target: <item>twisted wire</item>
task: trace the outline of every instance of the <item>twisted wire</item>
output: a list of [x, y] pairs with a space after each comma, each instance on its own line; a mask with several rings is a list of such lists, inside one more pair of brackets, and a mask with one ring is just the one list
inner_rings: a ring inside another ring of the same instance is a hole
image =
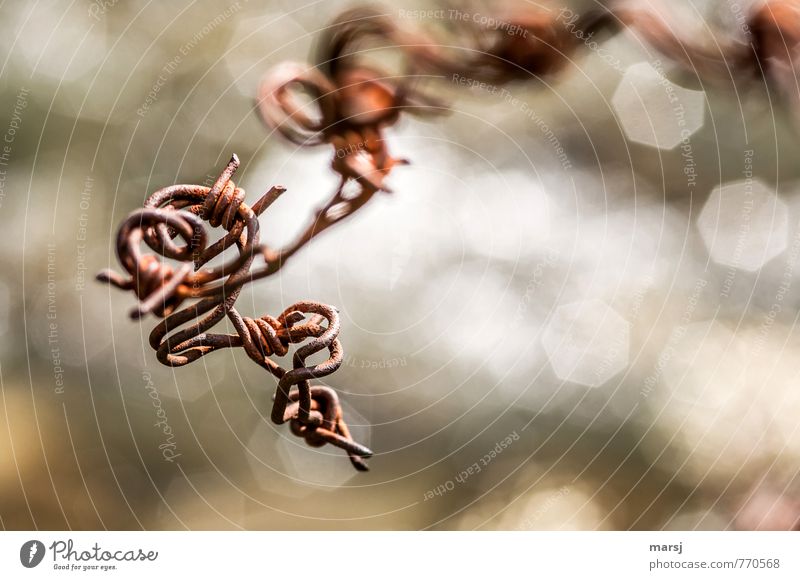
[[[266, 315], [256, 319], [242, 316], [234, 305], [245, 283], [277, 271], [287, 256], [261, 245], [258, 218], [285, 190], [275, 186], [251, 206], [245, 203], [245, 193], [231, 178], [240, 164], [235, 154], [212, 186], [174, 185], [157, 190], [145, 202], [143, 208], [133, 212], [122, 222], [117, 235], [117, 252], [120, 263], [130, 277], [125, 278], [112, 271], [100, 272], [98, 279], [134, 293], [140, 302], [130, 313], [135, 318], [151, 313], [162, 319], [150, 333], [149, 342], [160, 362], [173, 367], [183, 366], [219, 349], [242, 347], [251, 359], [278, 379], [270, 420], [277, 424], [290, 423], [291, 431], [313, 446], [329, 443], [346, 451], [355, 468], [366, 471], [364, 459], [373, 455], [370, 450], [352, 440], [337, 395], [328, 387], [310, 384], [311, 380], [328, 376], [341, 366], [343, 354], [339, 339], [340, 321], [336, 308], [316, 302], [304, 301], [292, 304], [277, 317]], [[234, 245], [239, 253], [216, 267], [206, 267], [207, 263]], [[287, 355], [292, 344], [299, 345], [292, 356], [292, 369], [285, 369], [269, 357]], [[227, 317], [235, 328], [236, 334], [208, 332]], [[226, 234], [209, 246], [206, 223], [212, 227], [222, 227]], [[310, 356], [327, 349], [328, 358], [319, 364], [306, 364]], [[250, 270], [257, 256], [265, 256], [265, 265], [255, 273]], [[181, 263], [176, 269], [162, 259], [174, 260]], [[152, 254], [142, 253], [142, 243], [151, 250]], [[200, 299], [180, 308], [186, 299]]]

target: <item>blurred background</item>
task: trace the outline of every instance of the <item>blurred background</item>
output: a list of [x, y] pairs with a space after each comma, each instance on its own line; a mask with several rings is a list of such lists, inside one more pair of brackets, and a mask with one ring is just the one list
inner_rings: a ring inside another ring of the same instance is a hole
[[[263, 240], [275, 246], [292, 239], [336, 185], [329, 147], [297, 148], [263, 126], [254, 109], [257, 83], [272, 66], [287, 60], [308, 61], [321, 30], [353, 2], [268, 0], [208, 1], [46, 0], [1, 4], [0, 213], [4, 243], [0, 247], [0, 525], [12, 529], [790, 529], [799, 518], [800, 391], [797, 387], [800, 353], [800, 196], [797, 124], [763, 84], [710, 85], [682, 72], [630, 32], [599, 35], [557, 79], [512, 84], [495, 91], [433, 78], [425, 89], [450, 104], [449, 115], [430, 120], [406, 116], [387, 133], [391, 153], [412, 161], [389, 176], [393, 194], [379, 194], [364, 210], [305, 247], [279, 274], [247, 287], [236, 306], [245, 316], [276, 315], [295, 300], [312, 299], [338, 306], [346, 364], [326, 381], [340, 393], [353, 434], [376, 452], [369, 474], [356, 473], [338, 449], [309, 447], [268, 418], [275, 381], [237, 349], [223, 350], [177, 370], [161, 366], [146, 341], [155, 319], [130, 320], [134, 296], [94, 282], [97, 270], [119, 267], [113, 248], [118, 223], [156, 189], [175, 183], [210, 183], [235, 151], [243, 162], [236, 179], [252, 201], [276, 183], [289, 190], [261, 219]], [[681, 0], [674, 5], [698, 34], [736, 36], [751, 1]], [[452, 35], [458, 23], [420, 10], [443, 9], [492, 16], [499, 3], [384, 2], [385, 12], [435, 34]], [[558, 4], [579, 11], [596, 4], [563, 0]]]

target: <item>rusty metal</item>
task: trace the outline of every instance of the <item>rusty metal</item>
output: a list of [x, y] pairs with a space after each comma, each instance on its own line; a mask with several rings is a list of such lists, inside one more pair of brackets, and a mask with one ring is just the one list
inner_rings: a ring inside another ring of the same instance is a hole
[[[364, 111], [362, 118], [343, 111], [343, 102], [352, 104], [352, 100], [343, 101], [331, 81], [318, 71], [290, 63], [280, 66], [261, 83], [259, 106], [264, 121], [277, 127], [283, 135], [295, 143], [306, 146], [328, 143], [334, 147], [333, 169], [340, 175], [339, 185], [329, 200], [316, 213], [311, 222], [294, 243], [279, 256], [269, 256], [274, 260], [283, 261], [320, 233], [354, 213], [363, 206], [380, 190], [389, 191], [383, 181], [393, 167], [406, 161], [393, 158], [388, 152], [381, 131], [398, 117], [393, 109], [398, 97], [383, 83], [374, 79], [364, 80], [362, 87], [365, 92], [370, 92], [377, 103], [373, 109]], [[303, 111], [303, 105], [293, 90], [298, 85], [313, 95], [319, 108], [319, 120]], [[357, 185], [354, 192], [346, 191], [349, 181]]]
[[[370, 201], [377, 192], [392, 193], [385, 180], [395, 166], [409, 163], [390, 155], [384, 131], [397, 122], [402, 111], [420, 115], [433, 115], [445, 112], [445, 107], [436, 100], [415, 89], [413, 75], [393, 76], [374, 67], [355, 64], [335, 53], [346, 48], [351, 40], [362, 33], [361, 24], [379, 32], [398, 31], [392, 22], [384, 18], [371, 18], [371, 12], [364, 16], [359, 9], [345, 15], [330, 29], [333, 36], [324, 40], [322, 46], [331, 45], [330, 55], [324, 58], [327, 66], [319, 68], [297, 63], [283, 63], [269, 72], [259, 86], [257, 107], [265, 123], [299, 146], [329, 145], [333, 148], [332, 168], [340, 177], [339, 185], [331, 197], [317, 213], [309, 226], [286, 251], [288, 255], [326, 229], [353, 214]], [[302, 92], [311, 100], [310, 104], [302, 98]]]
[[[763, 77], [797, 106], [799, 101], [794, 63], [800, 46], [800, 2], [796, 0], [763, 0], [746, 11], [736, 33], [724, 32], [720, 38], [704, 38], [673, 20], [674, 7], [666, 0], [609, 0], [605, 6], [595, 7], [581, 14], [551, 6], [523, 4], [489, 11], [496, 27], [481, 26], [472, 19], [443, 19], [440, 29], [452, 28], [458, 41], [438, 40], [422, 26], [392, 17], [388, 9], [361, 7], [343, 12], [323, 31], [316, 53], [317, 68], [285, 64], [266, 77], [258, 96], [263, 120], [300, 145], [331, 143], [338, 150], [360, 140], [367, 141], [358, 128], [371, 123], [382, 125], [375, 133], [381, 140], [379, 129], [394, 123], [400, 111], [443, 113], [446, 106], [412, 89], [419, 80], [456, 75], [475, 81], [497, 85], [552, 76], [564, 70], [579, 50], [585, 48], [605, 31], [617, 32], [626, 26], [638, 34], [642, 40], [689, 71], [707, 80], [756, 80]], [[364, 65], [365, 56], [378, 47], [399, 50], [404, 62], [404, 71], [395, 75]], [[348, 173], [366, 181], [364, 173], [377, 172], [380, 176], [371, 184], [378, 189], [392, 165], [379, 162], [386, 149], [382, 145], [372, 162], [355, 171], [350, 157], [334, 168], [343, 175]], [[301, 101], [284, 98], [294, 86], [304, 86], [320, 110], [316, 120], [312, 121]], [[461, 5], [460, 12], [467, 10], [469, 3]]]
[[[120, 226], [117, 239], [117, 257], [128, 275], [124, 277], [110, 270], [99, 273], [97, 279], [134, 293], [140, 302], [130, 314], [135, 318], [150, 314], [163, 318], [150, 333], [149, 341], [160, 362], [168, 366], [183, 366], [219, 349], [242, 347], [250, 358], [278, 379], [270, 420], [277, 424], [290, 423], [291, 431], [312, 446], [330, 444], [345, 450], [356, 470], [368, 470], [364, 459], [373, 455], [369, 449], [353, 440], [345, 422], [337, 395], [330, 387], [309, 384], [311, 380], [328, 376], [339, 368], [344, 357], [339, 339], [340, 321], [338, 312], [334, 307], [311, 301], [296, 302], [276, 317], [267, 315], [254, 319], [242, 316], [234, 306], [243, 286], [253, 280], [276, 272], [305, 241], [293, 244], [288, 251], [276, 251], [261, 244], [258, 218], [285, 190], [275, 186], [250, 207], [245, 202], [245, 191], [234, 184], [232, 177], [240, 163], [235, 154], [212, 186], [174, 185], [157, 190], [144, 202], [144, 207], [130, 214]], [[287, 355], [291, 344], [299, 345], [292, 356], [292, 369], [284, 369], [269, 357]], [[205, 265], [235, 245], [239, 254], [214, 268]], [[237, 334], [212, 333], [210, 329], [225, 318], [231, 322]], [[220, 239], [210, 244], [207, 226], [224, 228], [225, 232]], [[308, 357], [327, 350], [328, 358], [319, 364], [307, 364]], [[258, 257], [264, 257], [264, 265], [254, 272], [253, 265]], [[164, 259], [179, 261], [178, 268], [167, 264]], [[187, 299], [200, 299], [181, 308]], [[144, 254], [142, 244], [154, 252]]]
[[642, 39], [689, 72], [706, 80], [719, 81], [742, 81], [751, 82], [763, 79], [779, 91], [784, 99], [792, 100], [791, 104], [797, 113], [798, 94], [794, 61], [800, 56], [800, 3], [796, 0], [765, 0], [754, 5], [744, 16], [736, 34], [720, 31], [711, 39], [687, 30], [672, 18], [670, 5], [662, 0], [645, 3], [636, 3], [629, 0], [618, 1], [610, 5], [608, 22], [626, 26], [638, 34]]
[[[473, 45], [467, 48], [467, 57], [439, 44], [418, 27], [403, 26], [385, 13], [373, 8], [356, 8], [342, 13], [327, 29], [318, 45], [317, 67], [293, 62], [282, 63], [267, 73], [260, 84], [256, 104], [262, 120], [270, 127], [298, 146], [328, 145], [333, 148], [332, 168], [340, 177], [337, 188], [296, 241], [279, 254], [265, 254], [268, 264], [276, 268], [301, 247], [323, 231], [358, 211], [380, 191], [391, 193], [385, 180], [395, 166], [407, 164], [407, 160], [393, 157], [388, 149], [385, 131], [397, 122], [403, 112], [418, 115], [441, 115], [449, 110], [443, 103], [417, 89], [418, 80], [453, 74], [462, 74], [481, 81], [501, 84], [522, 78], [551, 74], [565, 67], [571, 53], [579, 43], [574, 34], [556, 25], [554, 12], [540, 10], [514, 12], [508, 15], [510, 25], [519, 27], [520, 34], [510, 36], [493, 31], [473, 30]], [[359, 58], [369, 40], [401, 51], [405, 61], [403, 74], [397, 75], [366, 64]], [[593, 25], [595, 13], [581, 20], [583, 27]]]

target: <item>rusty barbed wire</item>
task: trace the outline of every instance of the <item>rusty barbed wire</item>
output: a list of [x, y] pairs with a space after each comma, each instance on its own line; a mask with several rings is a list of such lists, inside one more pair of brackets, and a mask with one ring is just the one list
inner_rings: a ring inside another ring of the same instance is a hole
[[[395, 162], [387, 153], [380, 130], [396, 122], [401, 111], [442, 114], [447, 106], [412, 88], [417, 81], [454, 75], [496, 85], [557, 75], [567, 67], [579, 49], [604, 31], [613, 33], [628, 27], [653, 48], [691, 72], [708, 80], [765, 80], [789, 100], [795, 113], [800, 116], [800, 98], [794, 64], [800, 44], [800, 0], [764, 0], [741, 12], [743, 21], [735, 33], [727, 33], [722, 40], [705, 38], [675, 20], [674, 9], [662, 0], [611, 0], [604, 6], [594, 7], [581, 14], [549, 5], [525, 5], [494, 9], [484, 24], [468, 18], [441, 19], [455, 29], [461, 42], [438, 41], [421, 26], [400, 20], [378, 5], [343, 11], [323, 32], [316, 51], [316, 67], [285, 63], [267, 74], [259, 89], [258, 102], [263, 120], [298, 145], [332, 144], [335, 148], [334, 169], [342, 175], [353, 177], [377, 190]], [[364, 64], [365, 56], [378, 47], [398, 50], [405, 64], [402, 74], [393, 75]], [[315, 118], [310, 115], [308, 106], [292, 92], [296, 89], [306, 89], [318, 110]], [[366, 160], [349, 154], [355, 143], [368, 143]]]
[[[324, 59], [327, 65], [324, 69], [293, 62], [283, 63], [269, 72], [259, 86], [257, 104], [262, 120], [290, 141], [300, 146], [330, 145], [334, 151], [331, 167], [341, 177], [337, 189], [315, 216], [313, 222], [298, 239], [298, 243], [304, 244], [329, 227], [358, 211], [379, 191], [392, 193], [385, 180], [395, 166], [407, 164], [408, 160], [396, 158], [389, 153], [384, 131], [397, 122], [402, 112], [423, 115], [443, 114], [447, 109], [439, 101], [415, 89], [413, 75], [393, 76], [376, 68], [360, 64], [352, 65], [338, 58], [337, 51], [346, 47], [351, 39], [361, 34], [360, 23], [379, 33], [395, 33], [396, 40], [402, 40], [394, 23], [382, 17], [373, 19], [374, 12], [357, 10], [344, 14], [330, 30], [334, 36], [321, 44], [330, 46], [330, 55]], [[311, 109], [301, 97], [301, 90], [312, 98]]]
[[[402, 25], [384, 11], [374, 7], [363, 7], [344, 11], [327, 29], [317, 46], [317, 66], [290, 62], [282, 63], [268, 72], [259, 84], [256, 106], [265, 124], [298, 146], [330, 145], [334, 151], [331, 167], [340, 177], [338, 187], [294, 245], [284, 251], [285, 258], [326, 229], [358, 211], [379, 191], [392, 193], [385, 181], [394, 167], [409, 162], [390, 155], [384, 131], [396, 123], [403, 112], [425, 116], [442, 115], [449, 110], [442, 102], [418, 89], [418, 80], [450, 74], [466, 74], [481, 81], [501, 84], [535, 75], [552, 74], [562, 69], [569, 60], [569, 53], [581, 43], [574, 34], [556, 26], [550, 14], [542, 10], [513, 12], [508, 16], [524, 35], [497, 35], [497, 30], [473, 35], [474, 46], [468, 49], [466, 58], [437, 42], [420, 28]], [[359, 57], [368, 38], [400, 50], [405, 62], [405, 73], [397, 75], [363, 63]], [[587, 30], [594, 26], [597, 16], [594, 12], [579, 22]]]
[[[300, 235], [296, 244], [303, 245], [320, 233], [363, 207], [379, 191], [390, 192], [384, 180], [394, 166], [407, 163], [390, 155], [382, 134], [383, 129], [396, 121], [398, 104], [402, 98], [389, 85], [363, 71], [361, 81], [349, 76], [348, 82], [361, 82], [357, 95], [348, 92], [352, 85], [336, 85], [319, 71], [293, 63], [286, 63], [275, 69], [261, 84], [259, 106], [262, 117], [269, 124], [276, 127], [287, 138], [298, 145], [311, 146], [326, 143], [334, 147], [332, 167], [340, 176], [339, 184], [333, 195], [316, 214], [307, 229]], [[298, 84], [314, 96], [319, 106], [319, 120], [303, 111], [302, 103], [292, 89]], [[355, 191], [347, 191], [348, 183], [356, 184]], [[288, 255], [297, 250], [293, 246], [287, 250]]]
[[765, 0], [755, 4], [744, 14], [736, 34], [725, 33], [721, 39], [710, 30], [704, 35], [691, 31], [674, 17], [673, 11], [661, 0], [654, 0], [644, 5], [625, 0], [618, 0], [610, 5], [609, 22], [616, 19], [616, 24], [630, 28], [650, 45], [686, 70], [706, 80], [717, 81], [743, 80], [750, 82], [764, 79], [770, 87], [777, 89], [783, 99], [788, 101], [794, 115], [800, 114], [797, 78], [794, 63], [800, 59], [800, 2], [796, 0]]
[[[273, 273], [306, 241], [298, 241], [287, 250], [275, 251], [261, 244], [258, 217], [286, 190], [275, 186], [250, 207], [245, 202], [245, 191], [234, 184], [232, 177], [239, 165], [238, 156], [234, 155], [212, 186], [174, 185], [160, 189], [147, 198], [142, 209], [133, 212], [121, 223], [117, 238], [117, 256], [129, 277], [124, 277], [110, 270], [99, 273], [97, 279], [134, 293], [140, 302], [130, 314], [135, 318], [150, 314], [163, 318], [150, 333], [149, 342], [161, 363], [175, 367], [183, 366], [219, 349], [242, 347], [251, 359], [278, 379], [270, 420], [277, 424], [289, 422], [292, 433], [303, 438], [310, 447], [331, 444], [346, 451], [356, 470], [368, 470], [364, 460], [373, 454], [368, 448], [354, 441], [344, 420], [338, 397], [331, 387], [310, 384], [311, 380], [328, 376], [339, 368], [344, 357], [339, 339], [340, 321], [338, 312], [334, 307], [311, 301], [298, 302], [288, 307], [277, 318], [267, 315], [254, 319], [242, 316], [234, 306], [243, 286], [253, 280]], [[239, 255], [213, 268], [203, 266], [234, 245]], [[292, 369], [284, 369], [269, 357], [287, 355], [291, 344], [299, 345], [292, 356]], [[208, 331], [226, 317], [231, 323], [237, 334], [212, 333]], [[210, 246], [206, 223], [213, 228], [222, 227], [226, 233]], [[327, 350], [328, 358], [319, 364], [307, 364], [308, 357]], [[264, 257], [265, 265], [255, 272], [250, 270], [257, 256]], [[174, 268], [163, 259], [179, 261], [180, 267]], [[180, 309], [186, 299], [200, 299]], [[155, 253], [143, 254], [142, 243]]]
[[[502, 28], [458, 23], [469, 42], [458, 47], [439, 42], [420, 27], [402, 23], [376, 6], [344, 11], [325, 31], [317, 47], [316, 66], [285, 62], [266, 74], [259, 87], [256, 106], [265, 123], [298, 146], [329, 145], [334, 151], [331, 167], [340, 177], [338, 187], [295, 241], [279, 251], [259, 243], [258, 218], [285, 190], [275, 186], [251, 207], [244, 203], [244, 191], [230, 180], [239, 163], [235, 155], [212, 187], [177, 185], [158, 190], [121, 224], [117, 242], [118, 256], [130, 279], [108, 271], [97, 277], [135, 294], [140, 302], [132, 313], [135, 318], [150, 313], [163, 318], [149, 336], [160, 363], [180, 367], [220, 348], [243, 347], [249, 357], [279, 379], [271, 417], [277, 424], [289, 422], [291, 431], [313, 446], [329, 443], [346, 450], [356, 469], [366, 469], [363, 459], [372, 453], [352, 440], [335, 391], [308, 382], [333, 373], [342, 362], [338, 314], [333, 307], [309, 301], [295, 303], [276, 318], [267, 315], [254, 320], [240, 315], [233, 306], [244, 283], [276, 273], [288, 259], [320, 233], [358, 211], [379, 192], [391, 193], [385, 181], [395, 166], [409, 163], [390, 154], [384, 131], [398, 122], [401, 114], [442, 115], [448, 106], [418, 89], [419, 81], [457, 75], [496, 85], [556, 75], [565, 69], [579, 48], [597, 33], [629, 28], [662, 54], [705, 79], [764, 79], [799, 107], [794, 60], [800, 44], [800, 0], [765, 0], [749, 9], [739, 35], [711, 43], [673, 23], [662, 0], [653, 0], [646, 5], [628, 0], [612, 0], [608, 5], [565, 20], [561, 12], [542, 6], [518, 6], [495, 15]], [[362, 62], [370, 44], [399, 50], [404, 62], [403, 74], [393, 74]], [[289, 345], [302, 343], [293, 356], [293, 369], [285, 370], [268, 357], [287, 355]], [[234, 244], [239, 255], [214, 269], [202, 267]], [[237, 334], [215, 334], [206, 332], [227, 316]], [[209, 246], [204, 222], [228, 232]], [[319, 365], [306, 366], [306, 358], [326, 349], [330, 357]], [[159, 256], [142, 254], [142, 241]], [[157, 257], [182, 262], [176, 269]], [[263, 258], [264, 266], [252, 271], [255, 258]], [[199, 300], [179, 310], [186, 299]]]

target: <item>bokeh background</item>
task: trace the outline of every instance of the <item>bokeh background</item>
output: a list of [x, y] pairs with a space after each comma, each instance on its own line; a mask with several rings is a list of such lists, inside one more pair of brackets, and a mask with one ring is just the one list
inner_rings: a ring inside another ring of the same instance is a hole
[[[797, 475], [800, 440], [798, 289], [800, 282], [800, 198], [797, 123], [762, 82], [707, 83], [680, 70], [629, 32], [599, 35], [557, 79], [523, 81], [495, 91], [438, 78], [423, 87], [451, 105], [448, 115], [433, 119], [406, 117], [387, 133], [391, 152], [412, 162], [389, 176], [393, 194], [381, 194], [362, 211], [306, 247], [280, 274], [247, 287], [237, 305], [245, 315], [273, 314], [305, 297], [336, 305], [342, 313], [346, 365], [326, 381], [340, 393], [356, 437], [376, 450], [369, 474], [356, 473], [337, 449], [312, 449], [267, 419], [275, 382], [238, 350], [216, 353], [178, 370], [160, 366], [146, 341], [154, 319], [130, 320], [133, 296], [93, 282], [96, 271], [118, 266], [112, 247], [118, 223], [155, 189], [174, 183], [209, 183], [235, 151], [243, 162], [236, 179], [253, 200], [275, 183], [289, 190], [261, 219], [263, 240], [276, 245], [291, 239], [336, 185], [329, 148], [297, 148], [263, 126], [253, 108], [257, 82], [271, 67], [286, 60], [307, 61], [323, 27], [354, 2], [267, 0], [211, 1], [47, 0], [0, 5], [0, 172], [0, 382], [0, 525], [12, 529], [789, 529], [800, 515]], [[670, 2], [693, 35], [740, 36], [747, 0]], [[421, 18], [412, 10], [437, 8], [493, 15], [499, 4], [400, 2], [381, 5], [400, 20], [458, 41], [457, 25], [446, 18]], [[563, 1], [562, 5], [581, 11], [595, 3]], [[391, 66], [391, 50], [370, 55]]]

